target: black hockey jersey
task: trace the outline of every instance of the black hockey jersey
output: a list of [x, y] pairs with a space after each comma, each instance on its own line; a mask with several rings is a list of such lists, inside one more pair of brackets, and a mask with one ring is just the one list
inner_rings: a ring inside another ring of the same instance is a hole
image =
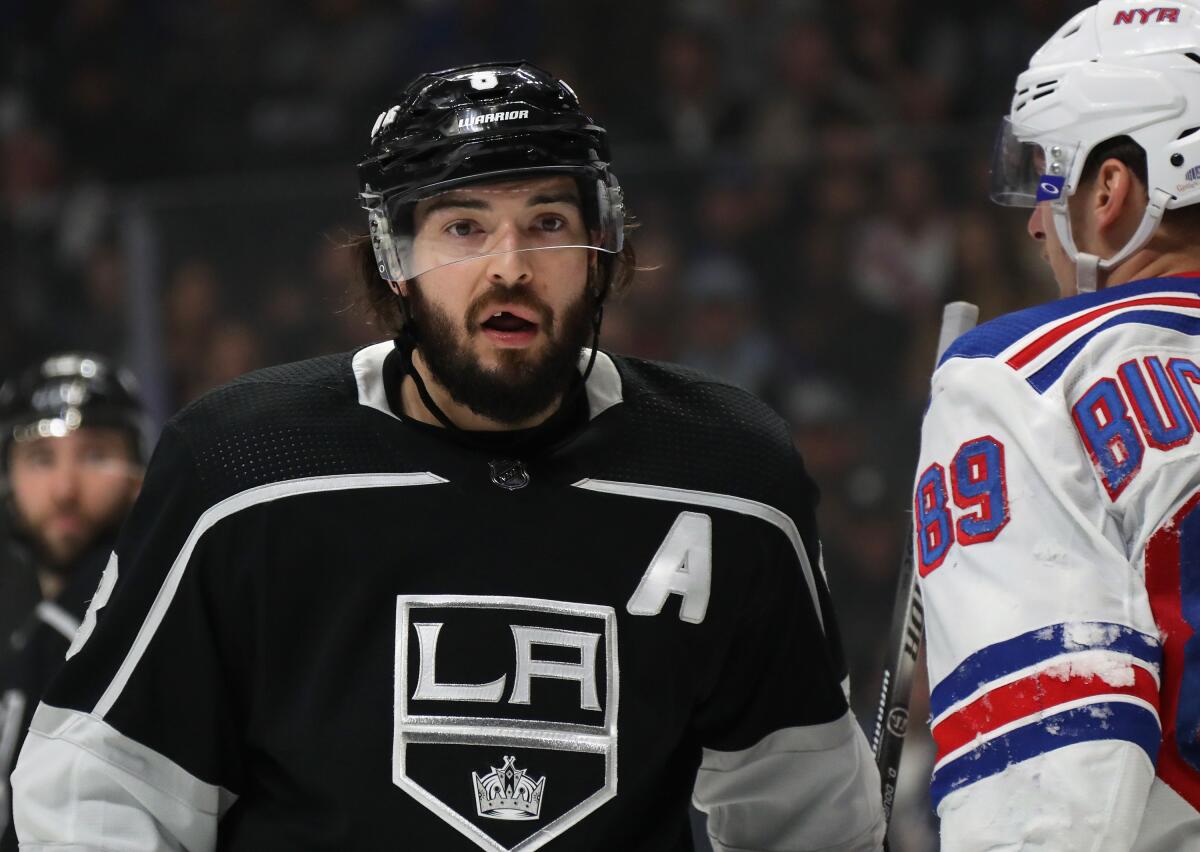
[[41, 597], [35, 570], [24, 556], [24, 547], [14, 542], [3, 540], [12, 535], [0, 519], [0, 662], [11, 654], [10, 644], [14, 634], [23, 627]]
[[782, 422], [750, 396], [675, 368], [601, 354], [586, 384], [587, 418], [579, 430], [513, 456], [455, 442], [451, 434], [396, 417], [386, 399], [383, 364], [394, 347], [387, 344], [255, 373], [204, 397], [169, 422], [70, 659], [36, 714], [13, 780], [18, 833], [32, 847], [264, 850], [690, 850], [687, 800], [708, 811], [716, 849], [879, 849], [883, 829], [877, 772], [846, 701], [843, 663], [819, 558], [813, 511], [814, 492]]

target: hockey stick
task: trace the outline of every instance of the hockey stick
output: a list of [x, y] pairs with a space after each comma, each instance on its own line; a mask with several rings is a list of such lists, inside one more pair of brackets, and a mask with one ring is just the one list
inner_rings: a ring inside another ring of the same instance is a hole
[[[905, 542], [890, 630], [877, 717], [873, 740], [873, 748], [881, 777], [885, 819], [890, 822], [897, 787], [900, 759], [907, 727], [913, 675], [923, 635], [923, 608], [920, 588], [916, 581], [913, 546], [914, 530], [910, 521]], [[938, 342], [935, 366], [953, 341], [976, 325], [979, 307], [966, 302], [954, 302], [945, 305]]]

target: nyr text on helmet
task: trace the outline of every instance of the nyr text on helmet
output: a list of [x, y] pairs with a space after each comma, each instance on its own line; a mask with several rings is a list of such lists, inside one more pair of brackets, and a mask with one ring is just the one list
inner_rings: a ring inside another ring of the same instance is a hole
[[1133, 24], [1145, 24], [1153, 21], [1157, 23], [1178, 23], [1181, 9], [1177, 7], [1155, 7], [1147, 9], [1142, 8], [1118, 11], [1114, 20], [1114, 25]]

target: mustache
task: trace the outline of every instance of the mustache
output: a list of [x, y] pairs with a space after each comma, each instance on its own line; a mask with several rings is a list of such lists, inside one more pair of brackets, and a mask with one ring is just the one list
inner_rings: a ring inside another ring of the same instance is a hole
[[471, 302], [466, 313], [466, 325], [469, 333], [477, 333], [477, 329], [474, 320], [493, 307], [501, 305], [509, 305], [529, 308], [537, 314], [541, 327], [548, 329], [552, 327], [555, 317], [553, 309], [536, 296], [527, 285], [506, 285], [493, 283], [488, 290], [482, 293]]

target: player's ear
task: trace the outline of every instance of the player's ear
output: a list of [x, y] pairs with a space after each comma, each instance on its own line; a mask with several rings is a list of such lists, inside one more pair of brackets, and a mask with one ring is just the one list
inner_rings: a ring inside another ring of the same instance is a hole
[[409, 294], [407, 284], [403, 279], [398, 281], [388, 281], [389, 286], [394, 294], [401, 297], [407, 297]]
[[1092, 211], [1098, 230], [1102, 232], [1107, 231], [1120, 221], [1129, 217], [1131, 212], [1136, 212], [1140, 221], [1142, 210], [1131, 211], [1130, 207], [1139, 197], [1139, 191], [1144, 195], [1141, 183], [1128, 166], [1116, 158], [1109, 158], [1102, 163], [1093, 182], [1091, 196]]

